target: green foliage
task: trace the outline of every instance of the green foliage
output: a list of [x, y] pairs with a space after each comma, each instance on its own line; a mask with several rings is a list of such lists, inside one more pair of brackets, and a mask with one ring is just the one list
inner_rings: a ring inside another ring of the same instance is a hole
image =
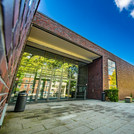
[[16, 92], [19, 92], [21, 90], [18, 88], [16, 88]]
[[131, 92], [130, 97], [134, 98], [133, 97], [133, 96]]
[[20, 65], [18, 70], [16, 83], [20, 83], [24, 82], [22, 81], [25, 76], [26, 73], [36, 74], [36, 73], [40, 74], [42, 68], [43, 69], [47, 69], [49, 70], [54, 69], [56, 73], [57, 72], [61, 72], [63, 67], [63, 71], [67, 74], [69, 73], [71, 78], [75, 77], [75, 75], [78, 71], [78, 65], [75, 65], [71, 63], [67, 63], [63, 61], [63, 58], [62, 60], [46, 57], [39, 56], [37, 55], [33, 55], [29, 53], [25, 52], [22, 57]]
[[108, 88], [112, 89], [116, 89], [116, 71], [114, 70], [112, 74], [113, 75], [109, 75], [110, 81], [110, 87]]
[[112, 102], [118, 102], [118, 90], [116, 89], [107, 89], [109, 90], [105, 90], [106, 101], [107, 100], [108, 100]]

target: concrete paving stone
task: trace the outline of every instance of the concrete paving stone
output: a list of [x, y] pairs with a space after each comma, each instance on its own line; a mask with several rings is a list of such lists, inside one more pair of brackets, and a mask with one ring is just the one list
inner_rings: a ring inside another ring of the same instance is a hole
[[[26, 119], [30, 117], [33, 117], [34, 115], [34, 113], [27, 113], [27, 112], [24, 114], [19, 116], [23, 119]], [[30, 112], [31, 112], [31, 111], [30, 110]]]
[[53, 123], [57, 121], [56, 119], [47, 119], [45, 120], [41, 120], [42, 124], [46, 124]]
[[127, 130], [119, 129], [114, 132], [111, 134], [134, 134], [134, 131], [130, 130]]
[[103, 134], [97, 129], [90, 131], [84, 134]]
[[16, 123], [7, 123], [4, 127], [3, 125], [3, 129], [5, 129], [6, 131], [7, 127], [9, 131], [13, 131], [12, 130], [14, 131], [15, 129], [18, 130], [22, 130], [23, 129], [22, 124], [18, 123], [20, 124]]
[[115, 130], [106, 126], [104, 126], [97, 129], [101, 134], [112, 134]]
[[108, 117], [104, 119], [105, 123], [109, 123], [114, 121], [118, 119], [116, 119], [111, 117]]
[[134, 125], [134, 120], [133, 120], [128, 123]]
[[76, 118], [72, 118], [72, 120], [74, 120], [76, 122], [84, 120], [87, 120], [81, 116], [77, 116]]
[[97, 122], [93, 122], [91, 123], [85, 124], [85, 126], [86, 126], [93, 130], [101, 127], [102, 125], [104, 125], [99, 122], [95, 123]]
[[79, 122], [81, 122], [83, 124], [89, 124], [93, 122], [93, 121], [89, 119], [85, 119], [83, 120], [79, 120]]
[[1, 129], [0, 132], [0, 134], [17, 134], [17, 130], [13, 130]]
[[62, 124], [67, 125], [68, 124], [72, 124], [76, 122], [76, 121], [72, 119], [67, 119], [69, 120], [59, 120]]
[[91, 131], [91, 129], [87, 127], [83, 126], [82, 126], [75, 128], [68, 131], [61, 133], [64, 134], [84, 134]]
[[23, 123], [28, 123], [33, 122], [37, 122], [39, 120], [36, 118], [31, 118], [29, 119], [20, 119], [20, 122]]
[[9, 121], [7, 122], [12, 124], [13, 122], [17, 123], [21, 123], [21, 119], [19, 118], [10, 118], [12, 119], [8, 120]]
[[47, 129], [51, 129], [59, 126], [63, 126], [65, 124], [58, 121], [55, 122], [46, 124], [43, 124], [43, 126]]
[[60, 108], [66, 107], [64, 106], [60, 105], [62, 106], [52, 106], [51, 109]]
[[49, 130], [42, 130], [34, 133], [32, 134], [55, 134]]
[[56, 118], [59, 120], [65, 120], [70, 119], [77, 116], [75, 115], [77, 114], [72, 114], [68, 115]]
[[62, 113], [62, 115], [67, 115], [72, 113], [64, 112], [66, 113]]
[[30, 134], [37, 133], [37, 132], [45, 130], [44, 126], [42, 125], [37, 125], [35, 126], [31, 126], [30, 128], [24, 129], [20, 131], [17, 131], [19, 132], [15, 134]]
[[84, 124], [81, 122], [76, 122], [74, 123], [73, 123], [65, 125], [65, 127], [67, 127], [69, 129], [73, 129], [79, 127], [80, 127]]
[[46, 131], [48, 134], [50, 133], [53, 134], [59, 134], [69, 130], [69, 129], [64, 126], [58, 126], [60, 127], [53, 128]]
[[27, 122], [23, 123], [22, 124], [22, 125], [24, 129], [29, 128], [40, 125], [42, 125], [42, 122], [38, 122], [40, 121], [36, 122], [29, 122], [25, 123]]
[[126, 118], [121, 119], [123, 118], [120, 119], [128, 122], [130, 122], [134, 120], [134, 119], [125, 117]]
[[36, 132], [36, 134], [59, 134], [63, 132], [68, 131], [68, 129], [66, 127], [62, 126], [54, 128], [48, 130]]
[[122, 128], [119, 128], [126, 131], [126, 130], [130, 131], [128, 130], [134, 131], [134, 124], [125, 124], [127, 125], [123, 125]]
[[35, 126], [33, 127], [33, 126], [27, 129], [19, 129], [15, 128], [9, 129], [9, 128], [1, 131], [0, 129], [0, 134], [33, 134], [31, 133], [39, 131], [42, 130], [46, 129], [42, 126]]
[[125, 125], [124, 124], [127, 122], [123, 122], [119, 120], [116, 120], [110, 123], [106, 124], [106, 127], [113, 129], [111, 130], [116, 130], [121, 127]]

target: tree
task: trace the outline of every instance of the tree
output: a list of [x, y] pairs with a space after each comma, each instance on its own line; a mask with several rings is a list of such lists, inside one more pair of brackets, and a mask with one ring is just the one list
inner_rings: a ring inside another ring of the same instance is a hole
[[113, 72], [111, 76], [110, 74], [110, 89], [117, 89], [116, 82], [116, 73], [115, 68]]

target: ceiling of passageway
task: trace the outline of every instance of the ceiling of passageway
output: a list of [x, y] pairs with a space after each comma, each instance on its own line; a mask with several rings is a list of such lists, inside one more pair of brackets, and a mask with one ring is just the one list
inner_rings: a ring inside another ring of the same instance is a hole
[[101, 57], [100, 56], [94, 53], [87, 50], [76, 45], [65, 40], [53, 35], [38, 28], [34, 27], [32, 27], [30, 34], [28, 38], [27, 44], [31, 46], [35, 47], [52, 52], [58, 54], [65, 56], [69, 58], [76, 59], [74, 60], [82, 61], [88, 63], [92, 62], [93, 60], [99, 58], [97, 57]]

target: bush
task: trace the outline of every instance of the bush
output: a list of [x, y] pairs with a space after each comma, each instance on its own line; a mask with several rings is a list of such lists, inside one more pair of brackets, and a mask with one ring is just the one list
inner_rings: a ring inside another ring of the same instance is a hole
[[118, 90], [116, 89], [110, 89], [103, 91], [105, 92], [106, 100], [108, 100], [112, 102], [118, 102]]

